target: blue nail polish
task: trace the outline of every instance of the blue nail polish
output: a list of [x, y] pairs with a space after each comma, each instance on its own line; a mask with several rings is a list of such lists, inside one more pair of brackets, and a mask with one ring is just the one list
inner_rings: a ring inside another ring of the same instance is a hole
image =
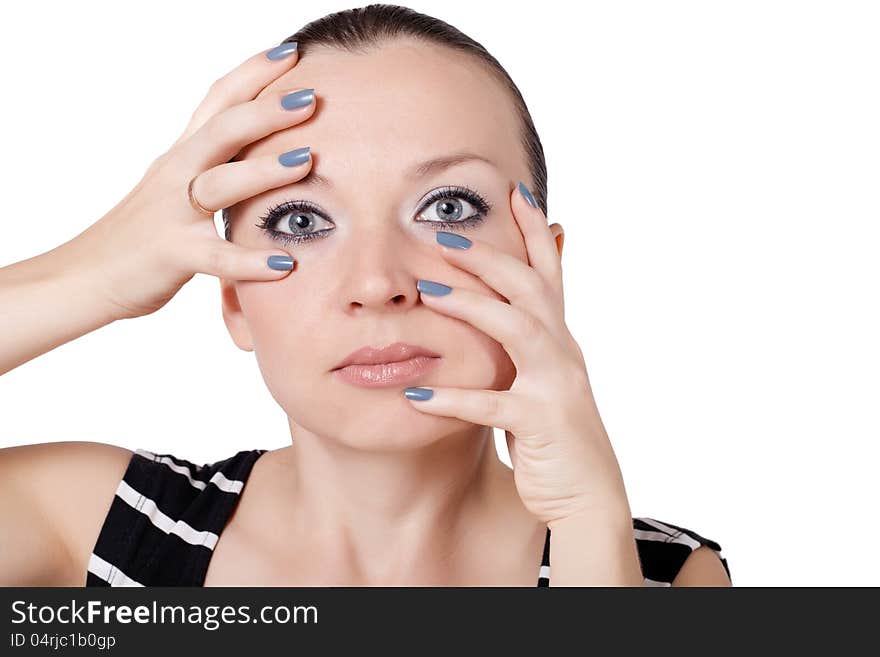
[[267, 58], [270, 60], [278, 60], [293, 54], [297, 49], [297, 41], [281, 43], [266, 53]]
[[472, 241], [465, 237], [457, 234], [443, 231], [439, 231], [435, 233], [437, 242], [444, 246], [461, 249], [467, 249], [471, 247]]
[[441, 283], [419, 279], [417, 285], [418, 290], [423, 293], [433, 295], [444, 295], [449, 294], [452, 290], [452, 288]]
[[405, 389], [405, 395], [408, 399], [421, 401], [430, 399], [433, 395], [433, 390], [421, 387], [414, 387]]
[[314, 99], [314, 88], [308, 88], [289, 93], [283, 96], [280, 101], [283, 108], [287, 110], [291, 110], [311, 104]]
[[266, 262], [271, 269], [280, 270], [292, 270], [294, 261], [290, 256], [271, 255]]
[[288, 167], [295, 166], [305, 163], [310, 159], [310, 147], [302, 147], [281, 154], [278, 159], [281, 164]]
[[527, 201], [533, 208], [537, 208], [538, 206], [533, 196], [526, 186], [521, 182], [517, 185], [520, 192]]

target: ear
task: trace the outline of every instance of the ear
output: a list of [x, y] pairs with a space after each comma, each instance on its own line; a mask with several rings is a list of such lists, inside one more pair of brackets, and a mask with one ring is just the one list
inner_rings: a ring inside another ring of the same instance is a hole
[[233, 340], [239, 348], [245, 351], [253, 351], [253, 340], [241, 307], [234, 282], [220, 278], [222, 314], [224, 321]]
[[562, 254], [564, 239], [564, 231], [562, 226], [558, 223], [554, 223], [549, 227], [552, 234], [556, 242], [558, 253], [561, 259]]

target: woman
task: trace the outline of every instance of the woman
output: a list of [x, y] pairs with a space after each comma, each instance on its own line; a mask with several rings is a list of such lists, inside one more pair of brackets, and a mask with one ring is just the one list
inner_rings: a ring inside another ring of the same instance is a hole
[[[561, 259], [564, 234], [560, 224], [547, 225], [544, 153], [525, 104], [506, 72], [480, 45], [443, 22], [399, 6], [372, 5], [316, 20], [274, 48], [255, 55], [213, 85], [184, 132], [117, 206], [76, 238], [43, 255], [0, 269], [0, 305], [15, 310], [4, 318], [0, 373], [111, 321], [148, 315], [162, 307], [198, 271], [220, 278], [224, 322], [237, 346], [254, 353], [269, 391], [288, 416], [293, 444], [280, 450], [248, 449], [217, 463], [198, 465], [176, 456], [95, 443], [58, 443], [8, 448], [0, 456], [1, 523], [14, 542], [1, 554], [0, 575], [6, 585], [417, 585], [730, 585], [720, 545], [680, 526], [631, 516], [622, 477], [593, 398], [582, 353], [564, 323]], [[505, 429], [513, 472], [495, 454], [492, 426]], [[219, 239], [210, 217], [222, 208], [227, 240]], [[45, 322], [46, 307], [64, 321]]]

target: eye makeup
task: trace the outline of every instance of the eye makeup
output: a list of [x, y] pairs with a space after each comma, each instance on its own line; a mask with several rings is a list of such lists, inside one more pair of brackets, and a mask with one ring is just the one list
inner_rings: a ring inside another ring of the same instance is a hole
[[[301, 243], [324, 237], [332, 231], [333, 227], [314, 231], [314, 226], [322, 222], [332, 225], [332, 221], [326, 215], [317, 205], [309, 201], [292, 201], [286, 200], [270, 208], [256, 225], [272, 239], [284, 244]], [[433, 190], [422, 203], [417, 216], [436, 205], [439, 219], [417, 220], [417, 223], [425, 224], [435, 229], [456, 229], [465, 230], [476, 226], [483, 221], [493, 206], [474, 190], [466, 186], [447, 186]], [[287, 232], [275, 229], [279, 223], [286, 223], [285, 227], [293, 232]], [[469, 207], [474, 211], [467, 215]], [[279, 221], [288, 217], [286, 222]], [[440, 210], [447, 215], [439, 214]], [[456, 218], [449, 219], [450, 215]]]
[[285, 232], [272, 229], [282, 218], [290, 215], [287, 226], [295, 231], [307, 230], [309, 225], [316, 223], [309, 215], [314, 216], [325, 222], [330, 222], [322, 211], [313, 203], [309, 201], [290, 201], [286, 200], [270, 208], [265, 215], [260, 217], [260, 223], [254, 224], [271, 238], [284, 244], [306, 242], [323, 236], [332, 230], [332, 228], [322, 230], [315, 232]]

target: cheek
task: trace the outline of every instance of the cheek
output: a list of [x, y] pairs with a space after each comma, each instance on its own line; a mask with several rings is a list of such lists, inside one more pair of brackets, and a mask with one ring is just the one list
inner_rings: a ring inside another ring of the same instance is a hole
[[479, 355], [474, 358], [469, 358], [469, 362], [480, 368], [475, 375], [477, 379], [477, 385], [482, 388], [493, 390], [508, 390], [516, 375], [516, 368], [502, 345], [482, 332], [478, 332], [479, 345], [476, 351]]
[[518, 258], [528, 264], [528, 254], [523, 236], [512, 214], [508, 221], [504, 222], [503, 227], [499, 230], [499, 234], [494, 245], [505, 252]]
[[238, 285], [239, 298], [243, 314], [252, 336], [256, 353], [262, 352], [275, 359], [298, 345], [306, 344], [320, 334], [320, 326], [313, 326], [320, 313], [312, 312], [311, 305], [315, 301], [307, 294], [308, 286], [299, 281], [294, 281], [289, 277], [278, 281], [264, 282], [243, 282]]
[[[507, 352], [501, 344], [475, 327], [463, 321], [446, 318], [455, 323], [445, 341], [449, 345], [458, 345], [457, 361], [451, 370], [460, 373], [462, 381], [447, 384], [496, 390], [507, 390], [515, 379], [516, 369]], [[479, 235], [479, 239], [506, 253], [515, 256], [527, 264], [528, 258], [524, 240], [511, 214], [489, 225]], [[507, 299], [476, 276], [455, 267], [461, 274], [461, 283], [474, 291], [506, 303]]]
[[501, 390], [509, 389], [515, 377], [516, 370], [505, 349], [501, 344], [475, 327], [463, 321], [450, 319], [451, 324], [445, 322], [441, 325], [445, 334], [436, 344], [447, 347], [445, 351], [447, 363], [436, 384], [467, 388]]
[[333, 337], [327, 335], [327, 327], [315, 305], [317, 301], [307, 293], [308, 287], [299, 281], [284, 279], [279, 281], [243, 283], [239, 295], [243, 313], [251, 333], [256, 361], [265, 384], [271, 395], [290, 417], [303, 418], [320, 401], [315, 383], [333, 365], [324, 345], [332, 345]]
[[499, 214], [494, 220], [488, 223], [485, 230], [479, 235], [479, 239], [486, 241], [494, 247], [521, 260], [528, 264], [528, 256], [524, 238], [516, 221], [511, 212], [507, 211], [503, 216]]

